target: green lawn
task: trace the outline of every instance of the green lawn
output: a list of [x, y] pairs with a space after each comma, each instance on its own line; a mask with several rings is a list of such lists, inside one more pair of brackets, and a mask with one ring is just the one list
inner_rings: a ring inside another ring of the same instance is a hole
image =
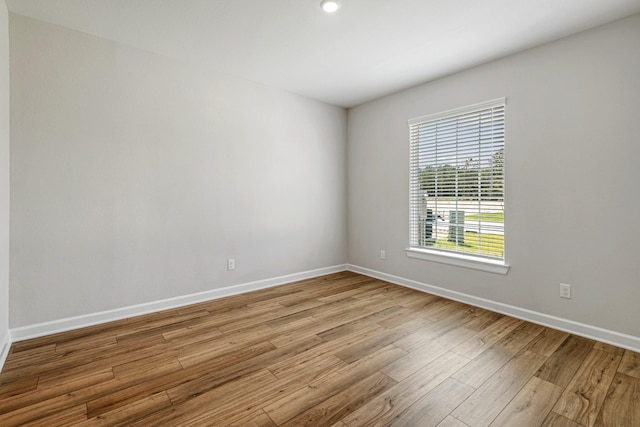
[[[465, 232], [465, 240], [463, 245], [459, 245], [457, 249], [462, 251], [485, 256], [496, 257], [504, 257], [504, 235], [488, 234], [481, 234], [470, 232]], [[448, 250], [456, 250], [456, 246], [454, 242], [450, 242], [445, 238], [440, 238], [433, 245], [433, 247]]]
[[477, 221], [480, 217], [480, 221], [493, 222], [504, 223], [504, 212], [497, 212], [495, 213], [489, 213], [471, 214], [465, 215], [465, 221]]

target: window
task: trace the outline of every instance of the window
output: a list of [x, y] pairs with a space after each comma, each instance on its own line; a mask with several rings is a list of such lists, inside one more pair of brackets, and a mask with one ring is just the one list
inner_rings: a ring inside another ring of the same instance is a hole
[[505, 99], [503, 98], [471, 106], [410, 120], [410, 247], [407, 253], [412, 256], [419, 252], [451, 256], [472, 261], [504, 266], [504, 167]]

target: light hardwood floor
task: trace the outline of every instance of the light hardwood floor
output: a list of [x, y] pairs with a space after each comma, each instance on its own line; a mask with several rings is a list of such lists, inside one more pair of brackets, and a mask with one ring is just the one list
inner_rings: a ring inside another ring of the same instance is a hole
[[0, 426], [14, 425], [239, 426], [473, 426], [640, 426], [640, 354], [349, 272], [345, 272], [255, 292], [13, 344], [0, 379]]

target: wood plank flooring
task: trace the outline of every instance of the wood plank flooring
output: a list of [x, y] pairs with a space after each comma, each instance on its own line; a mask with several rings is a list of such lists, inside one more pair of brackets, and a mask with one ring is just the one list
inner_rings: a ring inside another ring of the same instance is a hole
[[640, 426], [640, 354], [349, 272], [344, 272], [260, 291], [77, 330], [13, 344], [0, 379], [0, 426], [201, 426], [438, 426], [442, 427], [511, 426], [523, 427], [548, 426]]

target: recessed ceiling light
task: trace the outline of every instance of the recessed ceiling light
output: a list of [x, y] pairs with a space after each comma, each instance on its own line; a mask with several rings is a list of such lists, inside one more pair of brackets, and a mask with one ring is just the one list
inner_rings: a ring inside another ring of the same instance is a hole
[[322, 9], [327, 13], [333, 13], [337, 11], [340, 7], [340, 2], [337, 0], [322, 0], [320, 4]]

